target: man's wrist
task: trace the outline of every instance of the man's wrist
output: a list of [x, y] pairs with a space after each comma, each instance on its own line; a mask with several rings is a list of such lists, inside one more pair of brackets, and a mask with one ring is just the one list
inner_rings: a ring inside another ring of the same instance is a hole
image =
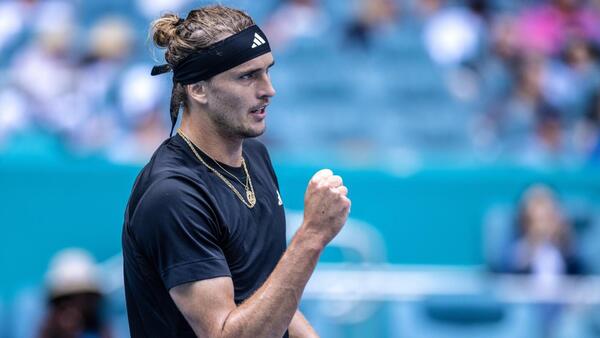
[[310, 231], [311, 227], [317, 227], [313, 225], [308, 225], [304, 222], [297, 232], [294, 238], [294, 242], [303, 249], [312, 252], [319, 254], [322, 252], [327, 244], [327, 242], [322, 235], [314, 231]]

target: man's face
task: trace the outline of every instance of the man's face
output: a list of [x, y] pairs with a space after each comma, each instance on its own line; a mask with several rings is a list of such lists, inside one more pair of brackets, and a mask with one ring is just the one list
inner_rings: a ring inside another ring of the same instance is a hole
[[274, 63], [272, 53], [267, 53], [213, 77], [206, 84], [206, 92], [207, 102], [206, 111], [220, 134], [230, 137], [246, 138], [259, 136], [264, 133], [266, 126], [265, 122], [267, 107], [275, 93], [268, 73], [269, 69]]

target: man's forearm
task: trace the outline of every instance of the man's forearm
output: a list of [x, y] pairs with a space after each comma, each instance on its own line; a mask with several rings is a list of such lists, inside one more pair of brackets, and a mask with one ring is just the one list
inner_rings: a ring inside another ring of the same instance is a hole
[[328, 169], [322, 169], [315, 174], [309, 182], [305, 196], [304, 221], [296, 233], [290, 245], [265, 283], [248, 299], [243, 304], [230, 311], [223, 321], [218, 321], [223, 325], [219, 336], [235, 338], [256, 337], [267, 338], [281, 338], [288, 327], [298, 307], [301, 296], [306, 285], [315, 268], [320, 255], [326, 244], [330, 242], [340, 231], [347, 219], [352, 202], [347, 198], [348, 190], [343, 184], [342, 178]]
[[289, 334], [290, 338], [320, 338], [314, 329], [299, 310], [297, 310], [289, 326]]
[[314, 269], [325, 244], [310, 239], [311, 237], [299, 231], [294, 237], [288, 248], [267, 280], [252, 296], [230, 313], [224, 323], [222, 331], [222, 337], [233, 337], [237, 338], [250, 337], [265, 337], [281, 338], [285, 332], [297, 310], [303, 291]]

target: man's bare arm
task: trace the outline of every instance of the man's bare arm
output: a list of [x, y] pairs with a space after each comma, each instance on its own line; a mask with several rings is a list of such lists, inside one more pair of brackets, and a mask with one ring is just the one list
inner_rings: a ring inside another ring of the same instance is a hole
[[341, 178], [333, 175], [330, 170], [320, 170], [310, 181], [305, 197], [304, 221], [292, 240], [286, 251], [265, 283], [249, 298], [242, 305], [235, 307], [233, 284], [230, 278], [225, 277], [189, 283], [172, 288], [169, 292], [177, 306], [199, 337], [222, 338], [267, 337], [282, 338], [297, 310], [303, 290], [313, 272], [322, 251], [326, 245], [341, 229], [347, 218], [351, 202], [347, 197], [347, 188], [343, 186]]
[[300, 311], [298, 310], [295, 314], [289, 326], [289, 334], [290, 338], [319, 338], [319, 335], [317, 333]]

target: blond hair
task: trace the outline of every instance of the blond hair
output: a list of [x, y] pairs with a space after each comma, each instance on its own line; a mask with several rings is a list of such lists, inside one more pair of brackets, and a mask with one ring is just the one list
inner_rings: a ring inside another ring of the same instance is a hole
[[[255, 24], [254, 20], [245, 12], [232, 8], [220, 5], [214, 5], [191, 10], [185, 19], [181, 18], [175, 13], [167, 13], [152, 22], [150, 31], [154, 44], [160, 48], [165, 48], [165, 59], [172, 68], [193, 52], [207, 47], [231, 35], [238, 33]], [[181, 106], [187, 107], [185, 91], [181, 83], [173, 83], [170, 110], [171, 117], [176, 117]]]

